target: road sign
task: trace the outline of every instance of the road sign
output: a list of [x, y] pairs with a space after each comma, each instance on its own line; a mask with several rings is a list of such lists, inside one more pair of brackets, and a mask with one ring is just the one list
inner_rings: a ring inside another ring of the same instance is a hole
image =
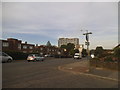
[[90, 45], [90, 42], [85, 42], [85, 45]]

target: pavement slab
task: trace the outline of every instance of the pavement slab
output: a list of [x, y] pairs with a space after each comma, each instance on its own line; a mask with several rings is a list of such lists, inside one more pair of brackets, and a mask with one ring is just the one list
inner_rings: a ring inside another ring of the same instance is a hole
[[117, 71], [110, 70], [102, 68], [94, 68], [89, 66], [89, 61], [87, 60], [82, 60], [82, 61], [69, 64], [63, 65], [64, 66], [59, 66], [59, 70], [70, 72], [78, 74], [82, 74], [95, 77], [103, 79], [107, 79], [117, 81], [119, 81], [118, 78], [119, 73], [118, 75], [119, 72]]

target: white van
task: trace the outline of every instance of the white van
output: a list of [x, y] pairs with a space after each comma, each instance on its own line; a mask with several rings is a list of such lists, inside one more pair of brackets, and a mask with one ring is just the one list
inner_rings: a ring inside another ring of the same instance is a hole
[[13, 58], [7, 54], [3, 52], [0, 52], [0, 63], [5, 62], [12, 62], [13, 60]]
[[75, 52], [74, 59], [81, 59], [81, 54], [80, 53], [76, 53]]

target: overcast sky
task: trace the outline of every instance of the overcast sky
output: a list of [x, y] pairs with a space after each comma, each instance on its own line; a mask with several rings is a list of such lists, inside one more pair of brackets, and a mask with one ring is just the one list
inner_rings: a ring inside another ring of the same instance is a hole
[[2, 16], [3, 22], [2, 20], [3, 28], [2, 39], [12, 38], [16, 38], [21, 40], [24, 41], [28, 41], [28, 43], [39, 44], [46, 44], [48, 40], [49, 41], [53, 44], [51, 45], [57, 45], [58, 43], [58, 38], [63, 37], [70, 37], [79, 38], [80, 42], [80, 44], [84, 44], [85, 40], [85, 36], [81, 34], [85, 33], [85, 31], [81, 32], [81, 30], [87, 30], [94, 33], [90, 35], [90, 48], [96, 48], [96, 46], [102, 45], [104, 49], [108, 48], [112, 48], [115, 47], [118, 43], [118, 3], [116, 2], [106, 2], [108, 3], [102, 2], [74, 2], [76, 3], [70, 2], [44, 2], [25, 2], [3, 2], [2, 7], [2, 12], [3, 18]]

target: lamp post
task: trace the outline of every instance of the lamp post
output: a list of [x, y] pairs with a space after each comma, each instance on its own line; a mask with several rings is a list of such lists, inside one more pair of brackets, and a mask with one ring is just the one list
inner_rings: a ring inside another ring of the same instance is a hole
[[[88, 57], [90, 56], [89, 45], [90, 45], [89, 38], [89, 34], [92, 34], [92, 32], [88, 32], [88, 30], [84, 30], [87, 32], [82, 34], [86, 36], [86, 40], [85, 45], [87, 45], [87, 49]], [[83, 31], [82, 29], [81, 31]]]

